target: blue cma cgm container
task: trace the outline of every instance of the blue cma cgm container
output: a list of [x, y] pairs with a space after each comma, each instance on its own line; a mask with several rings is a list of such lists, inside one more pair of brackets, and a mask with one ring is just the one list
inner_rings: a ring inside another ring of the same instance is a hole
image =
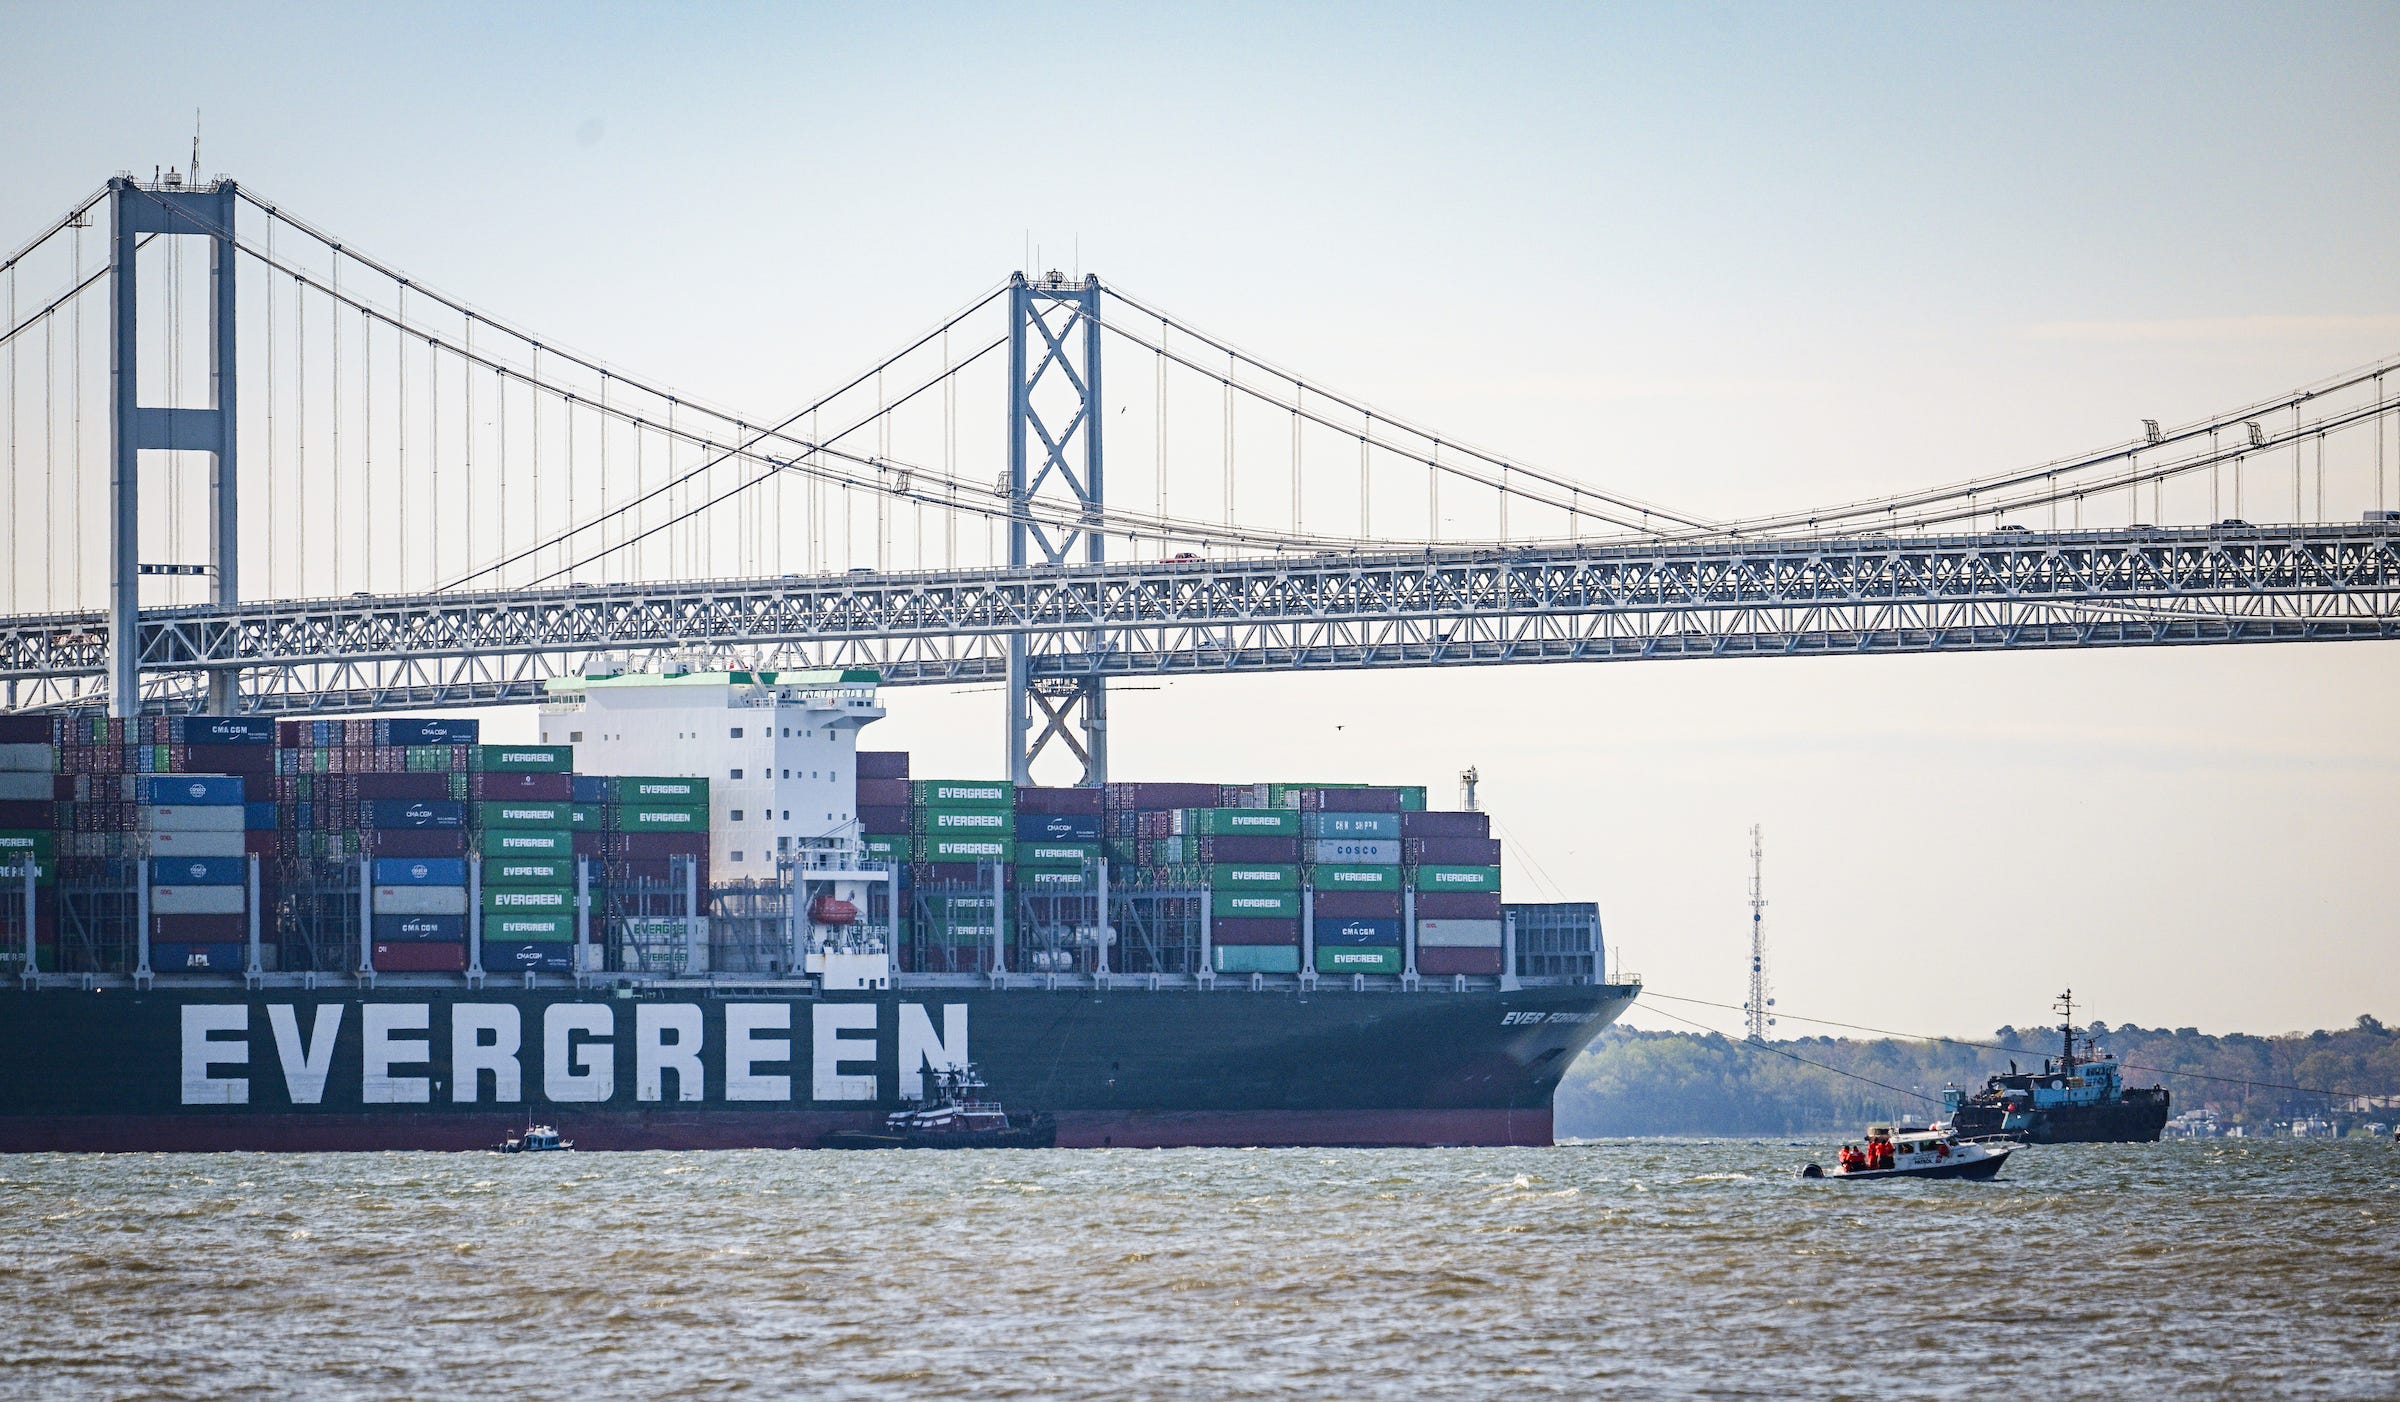
[[1334, 920], [1320, 918], [1313, 924], [1316, 944], [1327, 946], [1354, 947], [1395, 947], [1401, 944], [1401, 920], [1388, 918], [1353, 918]]
[[1097, 815], [1021, 813], [1016, 816], [1016, 836], [1020, 839], [1087, 842], [1101, 840], [1101, 819]]
[[152, 806], [182, 807], [189, 806], [241, 806], [245, 803], [244, 780], [240, 775], [148, 775], [143, 782], [143, 803]]
[[239, 886], [247, 883], [247, 858], [233, 856], [153, 858], [150, 863], [152, 885], [179, 886]]
[[465, 806], [463, 802], [447, 800], [368, 800], [363, 805], [368, 827], [376, 829], [456, 829], [465, 826]]
[[466, 864], [463, 858], [396, 857], [376, 859], [373, 866], [373, 883], [380, 886], [460, 887], [466, 885]]
[[481, 961], [486, 971], [518, 970], [571, 972], [574, 944], [562, 942], [496, 943], [487, 941], [483, 947]]
[[179, 742], [186, 745], [212, 744], [272, 745], [276, 739], [275, 723], [272, 719], [194, 715], [179, 718], [176, 733]]

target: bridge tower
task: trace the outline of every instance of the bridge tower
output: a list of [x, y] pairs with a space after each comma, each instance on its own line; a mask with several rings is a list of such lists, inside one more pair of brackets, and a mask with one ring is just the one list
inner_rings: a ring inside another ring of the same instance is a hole
[[[1055, 270], [1034, 280], [1017, 272], [1008, 291], [1010, 307], [1008, 437], [1009, 565], [1018, 571], [1036, 563], [1053, 567], [1104, 559], [1100, 285], [1093, 275], [1074, 283]], [[1030, 674], [1028, 638], [1021, 633], [1008, 638], [1007, 760], [1014, 783], [1030, 784], [1032, 762], [1055, 736], [1082, 764], [1082, 786], [1107, 783], [1107, 729], [1104, 680], [1100, 675], [1035, 681]], [[1071, 507], [1068, 522], [1039, 523], [1032, 513], [1038, 500]], [[1096, 631], [1085, 640], [1089, 652], [1098, 652], [1102, 636]]]
[[[110, 268], [111, 500], [109, 676], [108, 707], [111, 717], [134, 717], [142, 711], [138, 657], [139, 587], [143, 575], [211, 575], [213, 603], [226, 606], [239, 600], [236, 458], [235, 182], [186, 187], [172, 177], [147, 186], [121, 175], [108, 182], [112, 224]], [[203, 408], [143, 406], [138, 383], [139, 325], [135, 258], [143, 235], [204, 237], [210, 240], [210, 404]], [[140, 456], [146, 451], [203, 451], [212, 454], [209, 561], [143, 564], [139, 559]], [[210, 712], [230, 712], [236, 700], [237, 671], [222, 668], [209, 673], [206, 703]]]

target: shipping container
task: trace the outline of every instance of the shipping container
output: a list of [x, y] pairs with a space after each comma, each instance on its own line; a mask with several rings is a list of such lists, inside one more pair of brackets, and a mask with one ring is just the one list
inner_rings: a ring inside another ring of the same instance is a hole
[[457, 801], [398, 800], [371, 800], [360, 805], [365, 826], [376, 829], [402, 830], [409, 829], [449, 829], [464, 828], [466, 820], [466, 805]]
[[563, 801], [549, 802], [517, 801], [487, 801], [478, 803], [474, 810], [477, 825], [484, 830], [509, 829], [556, 830], [569, 823], [571, 804]]
[[1303, 836], [1328, 840], [1335, 838], [1393, 840], [1401, 838], [1401, 816], [1397, 813], [1368, 813], [1327, 811], [1300, 814]]
[[914, 831], [933, 836], [987, 836], [1014, 837], [1014, 824], [1011, 813], [998, 809], [968, 809], [920, 807], [914, 811]]
[[1416, 927], [1416, 939], [1420, 948], [1446, 947], [1459, 948], [1499, 949], [1503, 947], [1504, 925], [1503, 920], [1459, 919], [1433, 919], [1419, 918]]
[[1013, 859], [1015, 844], [1013, 838], [975, 837], [937, 837], [929, 835], [919, 841], [920, 852], [927, 861], [941, 863], [1009, 862]]
[[1501, 888], [1501, 872], [1497, 866], [1448, 866], [1427, 865], [1404, 869], [1404, 876], [1412, 887], [1422, 892], [1453, 892], [1498, 893]]
[[1215, 915], [1209, 923], [1212, 942], [1229, 945], [1298, 944], [1301, 934], [1300, 921], [1295, 918], [1270, 918]]
[[1369, 866], [1389, 867], [1399, 865], [1402, 843], [1392, 839], [1317, 839], [1308, 843], [1307, 860], [1316, 865]]
[[1298, 972], [1300, 952], [1296, 945], [1220, 945], [1212, 949], [1212, 966], [1218, 974], [1293, 974]]
[[1016, 864], [1021, 867], [1080, 867], [1097, 862], [1100, 858], [1100, 844], [1096, 842], [1070, 842], [1019, 839], [1016, 848]]
[[1034, 895], [1074, 894], [1098, 890], [1097, 874], [1080, 867], [1019, 866], [1013, 879], [1018, 889]]
[[59, 801], [58, 776], [45, 772], [22, 772], [0, 771], [0, 801]]
[[217, 914], [240, 913], [246, 910], [246, 888], [241, 885], [153, 885], [148, 893], [152, 914]]
[[1340, 892], [1389, 892], [1396, 897], [1402, 886], [1400, 869], [1389, 866], [1362, 866], [1319, 864], [1312, 867], [1308, 874], [1311, 885], [1321, 893]]
[[233, 775], [256, 780], [272, 776], [277, 770], [277, 751], [271, 746], [259, 746], [207, 744], [171, 747], [171, 767], [184, 772]]
[[483, 744], [475, 747], [472, 767], [483, 772], [511, 772], [558, 773], [571, 772], [573, 767], [573, 747], [565, 745], [503, 745]]
[[483, 803], [537, 802], [566, 805], [574, 803], [574, 775], [562, 772], [481, 772], [470, 775], [468, 797]]
[[609, 776], [606, 781], [606, 803], [619, 806], [660, 804], [674, 806], [706, 806], [710, 797], [709, 779], [700, 777], [666, 776]]
[[1452, 837], [1409, 839], [1402, 843], [1402, 859], [1407, 865], [1480, 866], [1498, 867], [1502, 859], [1501, 844], [1498, 839]]
[[1406, 839], [1445, 838], [1454, 837], [1489, 838], [1489, 814], [1482, 812], [1420, 812], [1402, 812], [1401, 836]]
[[582, 774], [575, 774], [571, 776], [571, 801], [580, 805], [604, 805], [608, 800], [610, 776]]
[[59, 769], [59, 749], [48, 742], [19, 742], [0, 744], [0, 772], [54, 773]]
[[1414, 897], [1414, 913], [1419, 920], [1438, 919], [1499, 920], [1502, 915], [1501, 906], [1502, 898], [1499, 892], [1419, 891]]
[[1329, 947], [1321, 945], [1315, 952], [1315, 967], [1320, 974], [1333, 975], [1374, 974], [1400, 974], [1404, 968], [1401, 949], [1388, 946], [1355, 946], [1345, 945]]
[[503, 857], [486, 859], [482, 865], [481, 881], [485, 888], [515, 886], [572, 887], [577, 879], [574, 859], [569, 857]]
[[1145, 782], [1107, 785], [1105, 792], [1105, 807], [1114, 810], [1144, 812], [1160, 812], [1214, 806], [1220, 787], [1214, 784]]
[[379, 914], [431, 915], [464, 915], [467, 910], [467, 892], [464, 887], [377, 885], [371, 888], [372, 912]]
[[909, 776], [910, 761], [908, 752], [864, 751], [855, 752], [856, 771], [859, 778], [881, 780], [891, 779], [906, 780]]
[[418, 829], [414, 830], [367, 830], [358, 834], [363, 849], [376, 854], [392, 856], [463, 856], [467, 850], [467, 833], [462, 829]]
[[378, 943], [408, 942], [413, 943], [464, 941], [468, 936], [468, 920], [464, 914], [440, 915], [376, 914], [372, 919], [372, 941]]
[[276, 737], [276, 727], [273, 720], [267, 718], [188, 715], [176, 718], [175, 739], [184, 745], [232, 745], [273, 747]]
[[575, 907], [575, 891], [570, 887], [495, 887], [482, 891], [482, 904], [485, 912], [499, 914], [573, 914]]
[[566, 857], [573, 855], [572, 835], [562, 828], [549, 830], [501, 828], [484, 830], [477, 839], [477, 849], [485, 858], [545, 856]]
[[1417, 953], [1417, 968], [1420, 975], [1447, 976], [1461, 974], [1477, 976], [1492, 976], [1501, 973], [1502, 951], [1497, 949], [1420, 946]]
[[372, 883], [378, 886], [408, 886], [463, 887], [467, 880], [467, 865], [463, 858], [427, 857], [378, 857], [372, 865]]
[[376, 970], [383, 972], [462, 972], [467, 968], [467, 947], [461, 944], [399, 942], [401, 943], [373, 943], [371, 959]]
[[59, 806], [53, 802], [44, 800], [0, 800], [0, 828], [23, 830], [47, 830], [59, 827]]
[[912, 798], [909, 782], [904, 779], [882, 779], [860, 778], [856, 781], [854, 793], [855, 805], [861, 808], [905, 808], [911, 806]]
[[629, 832], [705, 831], [709, 825], [708, 810], [702, 806], [664, 805], [645, 804], [620, 806], [607, 810], [606, 826], [614, 830]]
[[239, 830], [198, 832], [167, 830], [146, 833], [146, 844], [151, 855], [160, 858], [201, 857], [233, 858], [245, 855], [247, 832]]
[[482, 947], [481, 964], [487, 972], [520, 971], [553, 972], [572, 972], [575, 949], [573, 943], [547, 942], [498, 942], [487, 940]]
[[895, 863], [906, 864], [914, 859], [915, 839], [909, 834], [866, 834], [861, 840], [863, 857], [871, 863]]
[[1313, 922], [1313, 937], [1318, 945], [1365, 946], [1399, 946], [1402, 940], [1401, 921], [1397, 918], [1329, 918], [1319, 913]]
[[152, 775], [143, 785], [142, 802], [153, 807], [218, 806], [240, 807], [245, 801], [245, 779], [237, 775]]
[[1301, 830], [1298, 813], [1282, 809], [1196, 808], [1177, 812], [1173, 830], [1177, 835], [1218, 836], [1299, 837]]
[[[1031, 812], [1020, 808], [1015, 815], [1014, 833], [1021, 840], [1035, 839], [1058, 842], [1098, 842], [1103, 836], [1101, 817], [1095, 814]], [[1097, 792], [1093, 790], [1079, 790], [1075, 792]]]
[[1257, 863], [1232, 863], [1212, 866], [1209, 870], [1209, 883], [1212, 889], [1221, 891], [1252, 889], [1275, 890], [1297, 890], [1299, 883], [1298, 866]]
[[1297, 920], [1301, 914], [1301, 897], [1297, 891], [1236, 890], [1211, 893], [1210, 903], [1211, 915], [1223, 917], [1285, 919]]
[[855, 815], [862, 831], [885, 833], [906, 833], [912, 830], [911, 810], [905, 806], [862, 806], [857, 807]]
[[252, 801], [244, 803], [244, 827], [246, 831], [256, 832], [273, 830], [281, 826], [277, 803]]
[[1105, 811], [1105, 795], [1102, 789], [1093, 787], [1050, 788], [1029, 786], [1018, 789], [1016, 796], [1017, 812], [1048, 815], [1085, 817], [1096, 821]]
[[0, 747], [23, 744], [55, 745], [63, 739], [66, 725], [64, 718], [46, 715], [17, 713], [0, 715]]
[[573, 942], [576, 937], [576, 918], [571, 914], [549, 914], [518, 912], [495, 913], [487, 911], [483, 919], [483, 937], [486, 941], [511, 942]]
[[248, 864], [242, 855], [203, 856], [180, 854], [172, 857], [153, 857], [150, 861], [150, 880], [154, 886], [246, 886]]
[[1009, 809], [1014, 807], [1015, 785], [1003, 781], [922, 780], [912, 782], [912, 792], [915, 804], [921, 807], [937, 806], [950, 808], [973, 807]]
[[411, 747], [434, 746], [471, 746], [480, 739], [478, 719], [441, 717], [437, 718], [396, 718], [375, 722], [375, 742], [386, 745]]
[[247, 967], [246, 943], [241, 942], [190, 943], [176, 942], [153, 942], [150, 951], [150, 962], [153, 972], [161, 974], [188, 973], [242, 973]]

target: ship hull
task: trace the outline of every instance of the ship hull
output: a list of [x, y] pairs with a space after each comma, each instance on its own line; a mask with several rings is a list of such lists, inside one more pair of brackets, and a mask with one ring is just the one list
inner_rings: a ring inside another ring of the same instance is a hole
[[1632, 1002], [1633, 987], [1580, 986], [1466, 993], [920, 989], [800, 996], [654, 988], [632, 998], [563, 989], [497, 992], [456, 989], [0, 992], [0, 1151], [480, 1150], [522, 1127], [530, 1111], [588, 1149], [813, 1148], [840, 1131], [871, 1131], [922, 1090], [924, 1070], [971, 1059], [1008, 1104], [1054, 1115], [1061, 1147], [1520, 1145], [1551, 1142], [1551, 1093], [1573, 1057]]
[[2030, 1144], [2049, 1145], [2076, 1143], [2143, 1143], [2160, 1141], [2169, 1113], [2169, 1097], [2166, 1091], [2128, 1091], [2120, 1102], [2089, 1106], [2064, 1106], [2026, 1111], [2022, 1127], [2003, 1129], [2005, 1112], [1999, 1104], [1970, 1103], [1959, 1108], [1952, 1125], [1961, 1136], [2008, 1134]]

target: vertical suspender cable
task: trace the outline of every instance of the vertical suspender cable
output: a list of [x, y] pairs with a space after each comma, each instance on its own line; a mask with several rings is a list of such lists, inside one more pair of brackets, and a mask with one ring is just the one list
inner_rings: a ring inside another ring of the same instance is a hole
[[43, 459], [44, 463], [43, 506], [40, 531], [43, 543], [43, 606], [46, 611], [56, 608], [56, 549], [54, 479], [57, 456], [55, 438], [55, 311], [44, 311]]
[[266, 223], [264, 238], [269, 265], [263, 271], [266, 296], [265, 334], [265, 390], [266, 446], [265, 494], [266, 505], [265, 560], [268, 599], [277, 598], [277, 568], [275, 535], [276, 511], [276, 467], [278, 455], [276, 437], [276, 383], [278, 368], [275, 326], [277, 315], [276, 287], [281, 277], [273, 267], [275, 222], [271, 217]]
[[[1292, 438], [1291, 465], [1292, 504], [1290, 529], [1294, 536], [1300, 535], [1303, 510], [1303, 451], [1302, 432], [1304, 420], [1302, 413], [1296, 411], [1291, 417]], [[1297, 408], [1304, 408], [1305, 385], [1295, 379], [1294, 383], [1294, 403]]]
[[[16, 442], [17, 437], [16, 392], [18, 352], [13, 334], [6, 343], [6, 467], [9, 514], [8, 542], [9, 552], [5, 568], [6, 612], [17, 612], [17, 586], [18, 564], [28, 554], [18, 532], [28, 524], [17, 503]], [[17, 266], [12, 262], [7, 268], [6, 325], [13, 331], [16, 325]]]
[[1223, 433], [1224, 461], [1222, 486], [1224, 501], [1224, 521], [1229, 530], [1233, 523], [1235, 511], [1235, 463], [1236, 459], [1235, 436], [1235, 398], [1232, 380], [1234, 369], [1230, 355], [1227, 377], [1222, 383], [1224, 401], [1223, 412], [1224, 418]]
[[[71, 526], [70, 535], [74, 586], [70, 600], [77, 608], [81, 606], [84, 574], [82, 513], [83, 479], [81, 382], [83, 361], [82, 335], [83, 321], [83, 300], [79, 298], [74, 303], [74, 318], [71, 335], [71, 384], [70, 417], [72, 447], [71, 456]], [[73, 229], [74, 284], [80, 286], [83, 282], [81, 239], [84, 224], [80, 216]]]
[[[407, 454], [408, 388], [408, 337], [403, 330], [395, 335], [396, 380], [398, 389], [397, 408], [395, 412], [397, 473], [398, 488], [395, 521], [396, 589], [408, 590], [408, 528], [407, 513], [409, 482]], [[405, 300], [407, 289], [404, 281], [396, 288], [397, 322], [405, 323]]]
[[945, 513], [945, 568], [954, 569], [959, 567], [958, 555], [956, 495], [956, 377], [951, 362], [949, 330], [946, 326], [941, 336], [944, 377], [944, 470], [952, 505]]
[[342, 589], [344, 551], [341, 547], [343, 515], [341, 432], [344, 391], [341, 337], [342, 312], [338, 281], [341, 252], [338, 244], [333, 250], [329, 320], [331, 331], [332, 398], [331, 443], [332, 524], [327, 536], [332, 549], [332, 590], [338, 594]]
[[476, 412], [474, 389], [476, 370], [472, 344], [474, 318], [470, 315], [464, 319], [461, 336], [466, 352], [462, 358], [462, 389], [464, 404], [465, 431], [462, 447], [462, 518], [465, 561], [471, 566], [480, 559], [475, 547], [475, 524], [478, 514], [474, 497], [477, 480], [474, 472], [473, 451], [479, 427]]
[[[565, 524], [570, 532], [576, 524], [576, 499], [577, 475], [575, 463], [576, 447], [576, 400], [570, 392], [562, 398], [562, 415], [564, 419]], [[561, 566], [567, 570], [566, 582], [572, 584], [575, 579], [571, 554], [563, 538], [559, 544]]]
[[1371, 443], [1373, 419], [1369, 414], [1359, 439], [1360, 453], [1360, 532], [1362, 539], [1372, 540], [1371, 509]]
[[[496, 515], [500, 538], [497, 554], [504, 559], [510, 550], [508, 526], [508, 488], [510, 476], [507, 470], [509, 435], [506, 419], [508, 399], [508, 380], [504, 371], [495, 371], [496, 423], [496, 437], [500, 468], [493, 476], [498, 504]], [[506, 588], [506, 578], [494, 578], [493, 588]]]
[[[532, 538], [537, 549], [543, 538], [542, 518], [541, 461], [542, 396], [539, 388], [541, 373], [539, 367], [540, 346], [535, 342], [531, 348], [531, 365], [527, 412], [530, 423], [530, 469]], [[542, 565], [537, 553], [530, 562], [537, 576]]]
[[374, 428], [373, 403], [375, 392], [372, 351], [373, 321], [362, 306], [360, 313], [362, 350], [361, 381], [361, 470], [359, 523], [361, 528], [361, 565], [365, 588], [377, 589], [373, 543], [375, 522]]
[[[596, 426], [599, 436], [599, 504], [600, 518], [604, 523], [608, 521], [609, 479], [609, 429], [608, 400], [609, 374], [602, 369], [599, 392], [600, 411], [596, 418]], [[617, 521], [617, 534], [621, 546], [624, 537], [624, 522]], [[607, 528], [604, 524], [598, 536], [604, 547], [607, 539]], [[609, 551], [604, 550], [602, 554], [615, 558]]]
[[308, 514], [309, 473], [307, 467], [308, 442], [308, 361], [306, 333], [306, 282], [296, 284], [294, 296], [294, 415], [295, 419], [294, 486], [294, 593], [304, 597], [311, 593], [309, 579], [310, 543], [319, 536]]
[[427, 513], [427, 559], [431, 583], [438, 584], [445, 574], [441, 566], [439, 542], [439, 522], [444, 511], [440, 488], [440, 465], [442, 457], [440, 406], [441, 367], [438, 342], [428, 338], [426, 344], [427, 374], [429, 503]]
[[1161, 351], [1157, 354], [1154, 424], [1156, 458], [1154, 487], [1156, 504], [1155, 513], [1160, 525], [1161, 536], [1158, 545], [1159, 558], [1164, 559], [1168, 553], [1164, 536], [1167, 513], [1167, 488], [1168, 362], [1164, 351], [1167, 323], [1161, 319]]

